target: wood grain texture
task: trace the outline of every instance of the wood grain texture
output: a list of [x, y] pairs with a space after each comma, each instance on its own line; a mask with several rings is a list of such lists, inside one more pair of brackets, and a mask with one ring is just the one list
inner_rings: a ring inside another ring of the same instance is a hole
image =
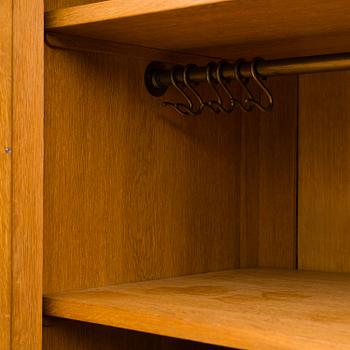
[[123, 44], [107, 41], [61, 34], [53, 33], [46, 33], [45, 41], [48, 46], [54, 49], [60, 49], [87, 52], [102, 53], [137, 58], [150, 61], [158, 61], [176, 64], [188, 64], [189, 62], [201, 65], [205, 65], [212, 60], [220, 60], [221, 58], [217, 56], [215, 57], [211, 57], [200, 55], [187, 54], [169, 50], [155, 49], [133, 45]]
[[[205, 112], [200, 118], [183, 119], [171, 110], [161, 107], [159, 100], [148, 95], [143, 85], [143, 73], [148, 62], [124, 57], [46, 49], [45, 127], [44, 236], [44, 287], [46, 294], [76, 288], [89, 288], [118, 283], [233, 268], [239, 265], [239, 216], [233, 213], [239, 213], [240, 151], [240, 118], [229, 116], [217, 117]], [[50, 344], [50, 350], [56, 350], [52, 344], [61, 344], [61, 333], [52, 330], [45, 338], [44, 348]], [[65, 350], [78, 350], [72, 345]], [[180, 98], [169, 94], [167, 98]]]
[[348, 33], [334, 33], [326, 34], [322, 33], [308, 36], [298, 37], [286, 37], [264, 41], [255, 41], [241, 42], [234, 45], [227, 45], [206, 47], [184, 50], [184, 52], [209, 56], [220, 56], [228, 59], [231, 58], [243, 57], [246, 59], [252, 59], [256, 57], [261, 57], [265, 59], [285, 58], [307, 56], [332, 54], [349, 51], [350, 43], [350, 37]]
[[12, 349], [25, 350], [41, 350], [42, 296], [42, 273], [43, 191], [43, 138], [44, 100], [43, 85], [44, 81], [43, 42], [43, 2], [39, 0], [32, 1], [18, 0], [13, 2], [13, 106], [12, 167], [13, 171], [12, 228], [12, 276], [13, 280], [12, 297]]
[[[119, 350], [142, 350], [146, 349], [151, 350], [224, 350], [228, 348], [209, 345], [196, 342], [188, 341], [139, 332], [131, 331], [93, 324], [85, 323], [62, 319], [48, 318], [49, 326], [45, 328], [44, 337], [46, 346], [44, 349], [49, 350], [53, 348], [61, 349], [90, 350], [104, 350], [108, 349]], [[52, 339], [57, 339], [60, 343], [52, 343]], [[59, 337], [53, 337], [54, 334], [59, 335]]]
[[350, 349], [350, 313], [346, 311], [350, 296], [350, 274], [313, 273], [284, 270], [242, 269], [168, 279], [62, 293], [44, 297], [44, 312], [49, 315], [159, 334], [208, 343], [246, 349]]
[[[345, 0], [330, 1], [326, 0], [291, 0], [287, 1], [271, 0], [246, 1], [228, 0], [224, 1], [210, 0], [188, 0], [160, 2], [156, 1], [140, 2], [136, 0], [130, 1], [112, 0], [57, 10], [46, 13], [46, 29], [79, 36], [83, 36], [132, 44], [148, 47], [179, 50], [192, 49], [203, 54], [206, 50], [201, 48], [218, 47], [231, 47], [249, 45], [250, 51], [259, 43], [263, 43], [269, 50], [278, 51], [277, 47], [281, 45], [280, 55], [289, 48], [283, 42], [291, 42], [298, 46], [298, 39], [304, 42], [301, 46], [312, 48], [315, 44], [315, 50], [330, 49], [336, 35], [338, 42], [348, 41], [350, 30], [350, 19], [349, 2]], [[343, 50], [347, 48], [344, 43]], [[307, 39], [308, 45], [304, 44]], [[313, 39], [318, 36], [318, 40]], [[214, 52], [218, 53], [217, 48]]]
[[299, 200], [299, 268], [326, 271], [350, 271], [350, 262], [349, 258], [350, 248], [350, 120], [349, 115], [350, 111], [349, 102], [350, 97], [349, 86], [350, 72], [329, 73], [310, 76], [303, 76], [300, 80], [300, 177]]
[[106, 1], [104, 0], [44, 0], [45, 7], [45, 11], [53, 10], [55, 9], [68, 7], [72, 6], [83, 5], [91, 3], [96, 3], [102, 1]]
[[[220, 115], [220, 122], [209, 112], [198, 118], [183, 119], [169, 109], [161, 108], [159, 99], [150, 97], [144, 88], [142, 78], [146, 62], [109, 56], [48, 50], [46, 55], [45, 174], [45, 189], [44, 286], [46, 293], [75, 288], [84, 288], [122, 282], [223, 269], [238, 266], [239, 235], [239, 210], [240, 152], [240, 119]], [[98, 260], [90, 258], [98, 255]]]
[[274, 107], [271, 113], [254, 112], [242, 115], [242, 152], [241, 211], [240, 262], [242, 267], [267, 267], [294, 268], [296, 264], [296, 250], [297, 202], [296, 198], [297, 168], [297, 103], [298, 79], [294, 76], [269, 79], [268, 85], [274, 97]]
[[0, 185], [0, 280], [0, 349], [6, 350], [10, 350], [11, 342], [11, 292], [12, 288], [11, 269], [11, 155], [5, 153], [5, 146], [11, 146], [12, 106], [12, 0], [0, 1], [0, 25], [1, 29], [0, 34], [0, 108], [0, 172], [1, 176]]
[[241, 57], [249, 60], [258, 57], [262, 57], [268, 59], [331, 54], [348, 51], [350, 44], [350, 36], [347, 34], [341, 34], [322, 36], [317, 35], [312, 37], [298, 38], [282, 39], [266, 42], [243, 43], [232, 46], [224, 46], [182, 50], [155, 49], [138, 45], [133, 45], [104, 40], [58, 33], [52, 32], [46, 32], [46, 43], [54, 48], [60, 49], [112, 54], [119, 55], [125, 55], [139, 58], [184, 64], [190, 62], [194, 62], [198, 64], [207, 64], [209, 59], [216, 60], [224, 59], [231, 60]]

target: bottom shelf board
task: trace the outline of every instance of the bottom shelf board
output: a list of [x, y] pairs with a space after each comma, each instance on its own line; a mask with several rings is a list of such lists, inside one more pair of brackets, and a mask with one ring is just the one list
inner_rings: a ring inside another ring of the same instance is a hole
[[109, 286], [101, 288], [65, 292], [44, 297], [44, 311], [46, 315], [117, 327], [161, 335], [236, 348], [253, 349], [350, 349], [350, 274], [308, 272], [268, 269], [238, 269], [174, 278]]

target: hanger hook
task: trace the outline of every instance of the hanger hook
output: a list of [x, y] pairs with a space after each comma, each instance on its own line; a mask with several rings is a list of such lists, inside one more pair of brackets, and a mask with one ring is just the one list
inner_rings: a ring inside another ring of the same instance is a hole
[[216, 76], [216, 77], [221, 87], [224, 91], [228, 97], [230, 102], [230, 108], [225, 110], [228, 113], [232, 112], [234, 108], [236, 105], [237, 104], [242, 108], [240, 101], [234, 97], [233, 96], [230, 90], [224, 80], [222, 74], [222, 66], [228, 63], [226, 61], [222, 61], [217, 65]]
[[251, 63], [250, 68], [250, 72], [252, 77], [257, 84], [265, 95], [268, 101], [267, 105], [264, 106], [261, 102], [254, 100], [248, 101], [251, 103], [255, 105], [259, 110], [264, 112], [271, 111], [273, 106], [273, 98], [271, 93], [267, 87], [265, 86], [256, 70], [256, 64], [263, 59], [259, 58], [255, 58]]
[[248, 85], [249, 79], [247, 78], [243, 78], [241, 74], [240, 73], [239, 69], [240, 65], [245, 61], [242, 59], [238, 59], [234, 64], [234, 77], [239, 83], [242, 88], [244, 93], [247, 97], [244, 99], [243, 103], [239, 101], [238, 102], [240, 108], [245, 112], [249, 112], [253, 109], [254, 105], [251, 103], [254, 99], [253, 100], [253, 95], [249, 89], [247, 83]]
[[193, 102], [192, 105], [192, 112], [195, 116], [196, 115], [200, 114], [203, 110], [205, 104], [204, 103], [202, 98], [199, 93], [198, 93], [190, 82], [189, 79], [188, 74], [189, 70], [196, 68], [197, 68], [197, 66], [193, 64], [188, 64], [190, 65], [186, 65], [183, 72], [183, 80], [186, 87], [190, 92], [194, 95], [198, 102], [198, 109], [195, 111], [193, 107]]
[[174, 66], [171, 70], [170, 75], [171, 83], [180, 94], [184, 97], [188, 104], [188, 106], [182, 103], [177, 103], [166, 101], [165, 101], [161, 104], [164, 106], [169, 106], [176, 110], [177, 112], [183, 116], [196, 115], [193, 111], [193, 104], [191, 99], [186, 93], [180, 86], [180, 84], [176, 82], [175, 75], [176, 70], [177, 70], [182, 67], [180, 66]]
[[227, 112], [222, 103], [222, 99], [219, 92], [212, 79], [212, 77], [211, 73], [216, 64], [213, 62], [209, 62], [206, 68], [206, 79], [208, 84], [214, 93], [216, 97], [216, 100], [208, 100], [205, 104], [205, 106], [207, 106], [211, 108], [215, 113], [223, 112]]

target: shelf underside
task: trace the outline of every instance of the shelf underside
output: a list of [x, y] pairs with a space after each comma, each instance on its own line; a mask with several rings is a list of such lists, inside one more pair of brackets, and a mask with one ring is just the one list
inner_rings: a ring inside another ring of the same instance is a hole
[[101, 288], [67, 292], [44, 297], [44, 311], [46, 315], [94, 323], [224, 346], [251, 349], [350, 349], [350, 274], [308, 272], [262, 269], [240, 269], [160, 280], [134, 283]]
[[75, 36], [79, 36], [145, 47], [170, 50], [177, 50], [211, 56], [224, 56], [258, 54], [262, 54], [268, 57], [291, 55], [304, 55], [347, 51], [350, 44], [350, 5], [348, 0], [284, 0], [243, 0], [192, 0], [158, 1], [154, 0], [141, 2], [137, 0], [124, 1], [118, 0], [110, 0], [101, 2], [50, 11], [46, 13], [45, 20], [46, 30]]

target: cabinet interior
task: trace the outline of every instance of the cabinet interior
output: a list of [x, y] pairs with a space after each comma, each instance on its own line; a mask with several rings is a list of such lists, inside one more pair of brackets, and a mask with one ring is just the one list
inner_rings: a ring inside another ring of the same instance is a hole
[[[344, 303], [349, 301], [350, 243], [349, 227], [350, 207], [350, 164], [349, 71], [272, 78], [266, 81], [274, 96], [275, 104], [271, 113], [257, 111], [247, 114], [238, 110], [232, 115], [217, 115], [208, 111], [196, 118], [182, 118], [146, 92], [142, 76], [150, 60], [148, 55], [120, 55], [97, 52], [57, 49], [46, 46], [45, 52], [44, 258], [44, 327], [43, 348], [52, 350], [133, 349], [215, 349], [219, 347], [273, 349], [328, 348], [336, 338], [341, 349], [349, 333], [345, 326], [350, 317], [344, 310]], [[213, 44], [200, 54], [237, 59], [240, 53], [252, 57], [264, 54], [268, 57], [336, 52], [348, 44], [340, 38], [335, 46], [314, 39], [313, 48], [305, 44], [311, 36], [268, 47], [263, 42], [217, 48]], [[295, 324], [312, 324], [311, 330], [300, 333], [273, 323], [272, 333], [264, 333], [268, 318], [285, 317], [293, 312]], [[221, 309], [234, 312], [225, 322], [239, 324], [230, 332], [220, 327], [214, 331], [210, 317], [221, 319]], [[47, 10], [88, 3], [89, 1], [45, 0]], [[267, 315], [258, 320], [243, 315], [262, 311]], [[322, 286], [335, 297], [332, 303], [318, 286]], [[121, 300], [114, 299], [112, 289], [119, 284], [125, 292], [115, 289]], [[176, 53], [177, 57], [197, 54], [198, 50]], [[124, 304], [122, 293], [129, 307], [122, 316], [118, 314]], [[146, 290], [140, 293], [140, 281], [149, 281]], [[346, 33], [340, 25], [327, 35], [330, 39], [337, 30]], [[82, 35], [77, 25], [70, 34]], [[170, 91], [165, 98], [176, 99], [177, 95]], [[316, 303], [326, 303], [325, 309], [318, 309]], [[165, 54], [162, 50], [155, 49], [159, 57]], [[197, 312], [202, 318], [197, 319], [191, 314]], [[162, 316], [152, 314], [155, 308]], [[301, 314], [292, 309], [296, 304]], [[138, 317], [146, 322], [133, 322]]]

